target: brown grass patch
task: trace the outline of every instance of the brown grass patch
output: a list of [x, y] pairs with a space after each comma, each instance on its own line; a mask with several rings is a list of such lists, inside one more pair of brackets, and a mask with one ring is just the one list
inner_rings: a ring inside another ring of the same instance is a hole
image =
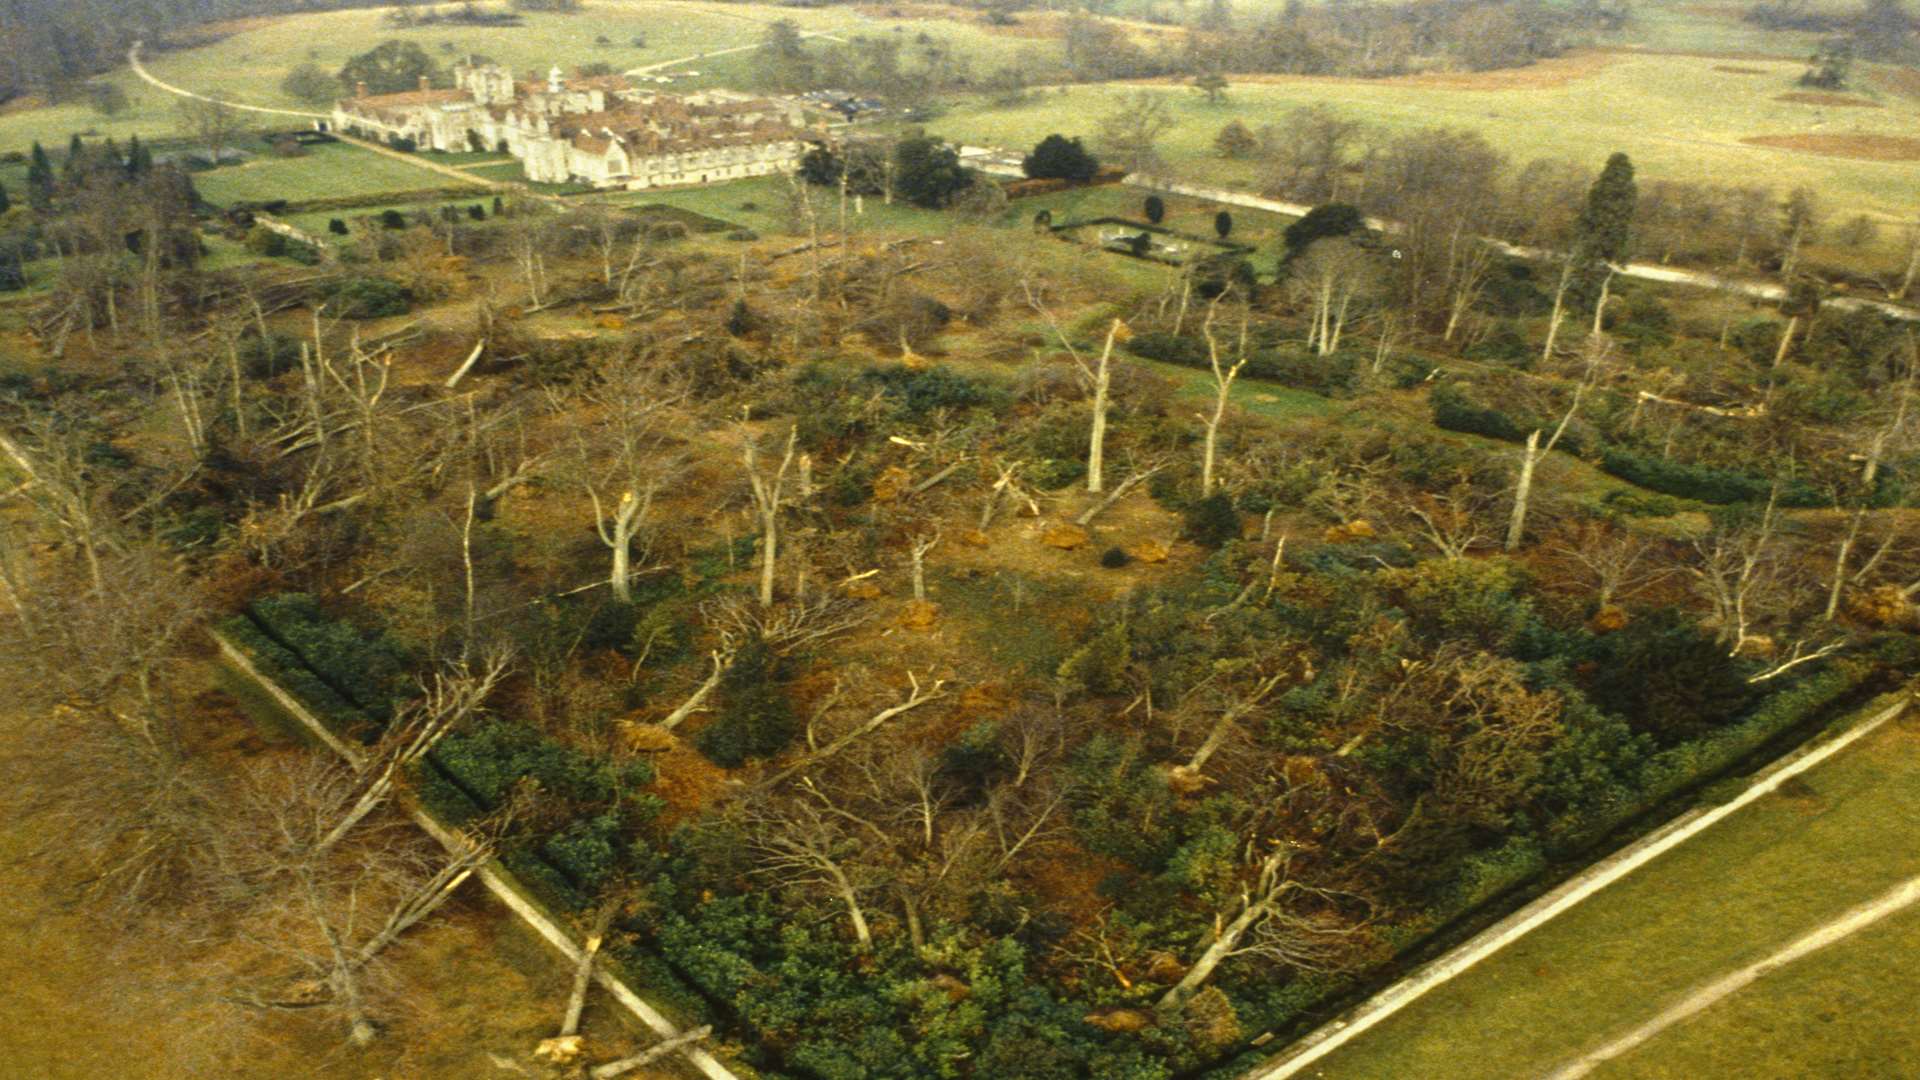
[[1720, 72], [1747, 75], [1763, 75], [1768, 73], [1761, 69], [1731, 65], [1715, 65], [1713, 70]]
[[[944, 4], [943, 3], [869, 3], [856, 6], [854, 10], [869, 18], [922, 21], [945, 21], [970, 25], [995, 36], [1033, 40], [1050, 40], [1064, 37], [1069, 15], [1059, 12], [1021, 11], [1014, 15], [1015, 22], [1004, 25], [993, 24], [978, 10]], [[1125, 29], [1136, 38], [1168, 37], [1184, 34], [1183, 28], [1160, 26], [1144, 22], [1109, 17], [1103, 20]]]
[[[1482, 91], [1533, 90], [1554, 88], [1589, 78], [1622, 59], [1621, 53], [1592, 50], [1540, 61], [1526, 67], [1482, 72], [1437, 71], [1375, 79], [1351, 77], [1252, 73], [1228, 75], [1230, 83], [1253, 85], [1292, 85], [1297, 84], [1398, 86], [1431, 89]], [[1184, 79], [1156, 78], [1137, 82], [1165, 85], [1185, 83]]]
[[1818, 134], [1752, 136], [1741, 139], [1744, 144], [1836, 157], [1875, 161], [1907, 161], [1920, 160], [1920, 138], [1869, 134], [1824, 135]]
[[1886, 67], [1873, 73], [1873, 81], [1880, 88], [1909, 97], [1920, 98], [1920, 69], [1901, 67]]
[[1784, 102], [1823, 106], [1878, 108], [1884, 107], [1878, 102], [1846, 95], [1808, 92], [1794, 92], [1776, 96], [1774, 100]]

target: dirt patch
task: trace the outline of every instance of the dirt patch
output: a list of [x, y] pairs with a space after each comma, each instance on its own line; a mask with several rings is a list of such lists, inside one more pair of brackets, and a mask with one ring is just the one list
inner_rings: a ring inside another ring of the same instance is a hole
[[1821, 812], [1827, 807], [1828, 801], [1819, 791], [1800, 777], [1796, 776], [1785, 780], [1774, 792], [1774, 797], [1800, 813], [1809, 814]]
[[1728, 4], [1693, 4], [1680, 9], [1685, 13], [1707, 18], [1729, 19], [1740, 22], [1748, 11], [1742, 5]]
[[1874, 84], [1883, 89], [1909, 97], [1920, 98], [1920, 69], [1887, 67], [1877, 71], [1872, 76]]
[[1725, 73], [1748, 75], [1763, 75], [1768, 73], [1761, 69], [1731, 65], [1715, 65], [1713, 70]]
[[1741, 139], [1742, 144], [1789, 150], [1826, 156], [1875, 161], [1907, 161], [1920, 160], [1920, 138], [1869, 134], [1826, 135], [1816, 134], [1752, 136]]
[[1794, 92], [1776, 96], [1774, 100], [1784, 102], [1823, 106], [1846, 107], [1881, 108], [1885, 107], [1878, 102], [1846, 95], [1804, 92]]

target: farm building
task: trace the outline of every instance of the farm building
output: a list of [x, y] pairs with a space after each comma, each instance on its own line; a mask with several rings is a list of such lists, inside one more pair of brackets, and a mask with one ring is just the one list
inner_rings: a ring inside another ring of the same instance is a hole
[[495, 64], [455, 66], [455, 88], [444, 91], [425, 87], [401, 94], [371, 95], [362, 92], [335, 104], [333, 129], [388, 142], [408, 140], [420, 148], [445, 151], [500, 150], [520, 160], [530, 181], [632, 189], [714, 182], [790, 170], [797, 167], [807, 137], [805, 108], [797, 103], [713, 89], [679, 96], [637, 87], [622, 75], [567, 79], [556, 66], [544, 82], [515, 82], [511, 72]]

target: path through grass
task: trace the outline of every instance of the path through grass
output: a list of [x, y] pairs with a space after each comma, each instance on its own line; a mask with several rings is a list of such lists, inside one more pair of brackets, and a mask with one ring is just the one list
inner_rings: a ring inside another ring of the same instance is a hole
[[[1640, 870], [1419, 1000], [1316, 1065], [1305, 1074], [1330, 1080], [1400, 1080], [1407, 1077], [1499, 1080], [1542, 1075], [1652, 1017], [1689, 990], [1758, 959], [1920, 870], [1920, 720], [1909, 714]], [[1758, 1009], [1773, 1015], [1794, 1008], [1797, 993], [1894, 1018], [1909, 1006], [1912, 986], [1873, 975], [1885, 958], [1848, 942], [1756, 984], [1700, 1017], [1701, 1028], [1681, 1025], [1594, 1076], [1913, 1075], [1920, 1071], [1920, 1042], [1898, 1025], [1848, 1025], [1865, 1044], [1804, 1047], [1804, 1059], [1861, 1054], [1906, 1063], [1904, 1068], [1863, 1073], [1780, 1070], [1725, 1011]], [[1642, 1072], [1640, 1062], [1661, 1062], [1669, 1040], [1693, 1067]], [[1891, 918], [1862, 940], [1916, 931], [1913, 915]], [[1818, 1032], [1821, 1021], [1782, 1020], [1804, 1032]]]

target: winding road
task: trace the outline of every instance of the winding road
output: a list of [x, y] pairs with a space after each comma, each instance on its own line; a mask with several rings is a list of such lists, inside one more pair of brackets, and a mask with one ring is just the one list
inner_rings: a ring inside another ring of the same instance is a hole
[[[1778, 301], [1786, 297], [1786, 288], [1776, 283], [1733, 278], [1650, 263], [1628, 263], [1617, 270], [1623, 277], [1716, 290], [1768, 301]], [[1122, 182], [1130, 185], [1296, 217], [1304, 215], [1313, 208], [1308, 205], [1270, 199], [1228, 189], [1146, 178], [1140, 174], [1130, 174]], [[1904, 321], [1920, 321], [1920, 310], [1885, 301], [1844, 295], [1826, 300], [1824, 306], [1841, 310], [1870, 309]], [[1543, 249], [1523, 247], [1488, 237], [1487, 241], [1509, 256], [1534, 260], [1547, 259], [1553, 254]], [[1381, 219], [1367, 218], [1367, 227], [1383, 232], [1395, 231], [1395, 223]]]

